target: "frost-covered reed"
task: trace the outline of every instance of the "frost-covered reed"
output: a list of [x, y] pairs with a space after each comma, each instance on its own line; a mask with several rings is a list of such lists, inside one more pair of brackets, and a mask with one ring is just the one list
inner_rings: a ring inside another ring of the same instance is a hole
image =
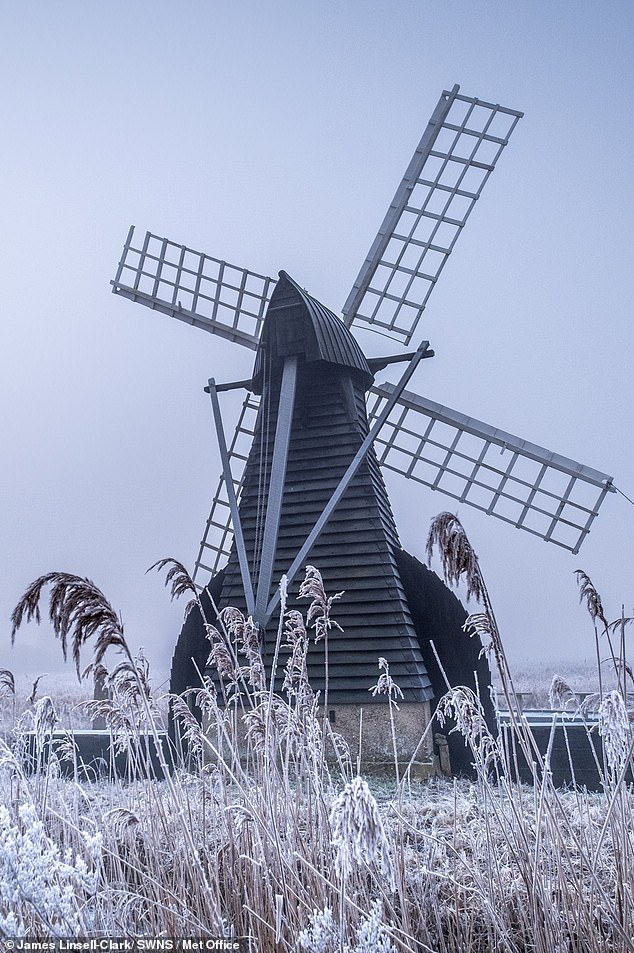
[[[515, 783], [508, 753], [488, 728], [477, 696], [455, 685], [439, 706], [440, 716], [451, 716], [474, 757], [476, 779], [418, 782], [406, 774], [387, 783], [362, 778], [354, 769], [344, 740], [334, 734], [306, 675], [308, 640], [336, 637], [333, 606], [316, 569], [309, 570], [302, 594], [310, 601], [306, 615], [283, 612], [276, 647], [277, 673], [267, 681], [256, 628], [236, 610], [224, 610], [216, 626], [208, 625], [210, 660], [218, 675], [171, 703], [183, 760], [166, 780], [117, 778], [92, 784], [59, 776], [62, 760], [74, 757], [67, 745], [38, 760], [35, 773], [26, 773], [16, 734], [0, 745], [0, 935], [74, 936], [250, 936], [253, 950], [318, 953], [452, 953], [466, 949], [475, 953], [624, 953], [634, 951], [634, 799], [627, 779], [632, 763], [632, 731], [623, 684], [627, 672], [623, 637], [619, 659], [620, 686], [597, 699], [604, 750], [603, 793], [554, 789], [546, 755], [536, 767], [532, 788]], [[146, 663], [131, 654], [120, 619], [92, 582], [52, 573], [31, 586], [15, 614], [16, 626], [38, 615], [45, 592], [52, 591], [49, 618], [80, 672], [91, 649], [90, 665], [109, 663], [109, 697], [96, 704], [121, 744], [133, 748], [151, 735], [160, 749], [164, 727]], [[477, 558], [456, 518], [444, 513], [430, 535], [430, 548], [440, 545], [446, 576], [455, 583], [463, 578], [481, 606], [470, 620], [500, 668], [502, 685], [521, 743], [532, 762], [536, 749], [514, 693], [513, 681]], [[174, 595], [187, 594], [202, 611], [184, 567], [172, 561], [160, 561]], [[31, 706], [44, 750], [54, 724], [53, 708]], [[397, 705], [398, 689], [383, 664], [374, 689], [386, 693], [386, 706]], [[563, 682], [554, 686], [552, 698], [563, 706], [574, 705]], [[191, 712], [203, 710], [204, 731]], [[1, 681], [11, 702], [10, 678]], [[604, 625], [596, 612], [592, 624]]]

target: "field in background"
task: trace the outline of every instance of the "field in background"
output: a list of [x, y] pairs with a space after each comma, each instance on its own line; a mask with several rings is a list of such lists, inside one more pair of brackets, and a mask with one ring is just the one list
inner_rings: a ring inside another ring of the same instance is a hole
[[[523, 709], [550, 709], [549, 693], [553, 677], [558, 676], [564, 679], [574, 692], [582, 696], [599, 691], [596, 661], [582, 660], [564, 660], [550, 661], [526, 659], [509, 664], [515, 689]], [[494, 673], [493, 684], [497, 694], [500, 707], [505, 708], [506, 704], [501, 689], [500, 678]], [[609, 688], [615, 687], [613, 677], [608, 670], [607, 679]]]
[[[524, 708], [549, 709], [549, 691], [554, 675], [560, 675], [576, 693], [584, 694], [598, 691], [598, 680], [596, 672], [596, 662], [587, 660], [562, 660], [554, 662], [522, 660], [510, 665], [514, 684]], [[52, 698], [62, 727], [76, 729], [91, 727], [91, 718], [77, 706], [92, 698], [92, 682], [89, 678], [80, 684], [70, 663], [66, 669], [43, 677], [38, 683], [36, 698], [48, 695]], [[26, 676], [16, 675], [16, 710], [22, 713], [28, 706], [28, 699], [32, 692], [36, 676]], [[9, 729], [12, 725], [12, 700], [8, 697], [0, 697], [0, 731]], [[169, 691], [169, 677], [165, 674], [152, 674], [152, 681], [157, 699]], [[493, 680], [494, 688], [500, 693], [500, 680], [494, 676]], [[610, 680], [608, 671], [608, 688], [614, 688], [614, 679]], [[505, 707], [504, 697], [500, 695], [499, 701], [501, 708]], [[165, 711], [167, 706], [165, 700], [161, 705]]]
[[[60, 728], [72, 730], [92, 728], [92, 720], [90, 714], [81, 709], [82, 703], [93, 699], [94, 691], [92, 678], [88, 678], [80, 683], [71, 665], [69, 663], [63, 671], [42, 675], [35, 688], [35, 702], [47, 695], [51, 698], [58, 717]], [[13, 727], [14, 705], [17, 716], [34, 706], [29, 700], [33, 692], [38, 675], [19, 675], [15, 673], [15, 698], [8, 694], [0, 697], [0, 732], [9, 730]], [[152, 678], [155, 696], [165, 716], [167, 712], [167, 701], [160, 698], [168, 692], [168, 682], [167, 677]]]

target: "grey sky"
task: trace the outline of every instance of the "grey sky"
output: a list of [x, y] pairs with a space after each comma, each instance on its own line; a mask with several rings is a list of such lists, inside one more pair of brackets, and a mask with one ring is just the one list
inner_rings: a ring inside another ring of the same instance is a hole
[[[309, 2], [41, 2], [0, 5], [0, 70], [3, 94], [0, 257], [3, 279], [0, 360], [1, 427], [0, 530], [5, 560], [0, 582], [0, 667], [38, 671], [59, 666], [60, 653], [46, 630], [23, 630], [16, 650], [10, 650], [8, 615], [27, 584], [40, 574], [58, 568], [93, 577], [122, 614], [130, 640], [166, 668], [181, 616], [147, 566], [169, 554], [192, 565], [219, 470], [209, 404], [202, 390], [207, 378], [248, 377], [254, 355], [111, 295], [109, 285], [130, 223], [270, 276], [283, 268], [334, 311], [340, 309], [440, 92], [458, 82], [465, 93], [526, 111], [429, 303], [425, 328], [438, 356], [421, 367], [414, 387], [426, 396], [607, 472], [632, 496], [632, 271], [634, 19], [630, 2], [470, 2], [466, 0]], [[573, 570], [582, 565], [601, 591], [610, 617], [633, 608], [632, 506], [611, 495], [578, 558], [462, 506], [458, 510], [479, 554], [512, 657], [592, 656], [590, 624], [577, 602]], [[430, 516], [455, 505], [446, 497], [389, 483], [404, 546], [421, 557]]]

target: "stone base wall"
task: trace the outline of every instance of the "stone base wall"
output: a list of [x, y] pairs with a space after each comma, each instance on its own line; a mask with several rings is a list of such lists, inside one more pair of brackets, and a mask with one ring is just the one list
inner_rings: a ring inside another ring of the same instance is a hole
[[[394, 750], [389, 705], [378, 703], [365, 706], [351, 705], [328, 705], [327, 716], [332, 732], [343, 737], [349, 746], [352, 765], [356, 766], [361, 741], [361, 767], [370, 769], [374, 767], [388, 771], [393, 770]], [[429, 703], [401, 703], [398, 710], [393, 711], [397, 761], [404, 768], [412, 759], [418, 764], [429, 761], [432, 757], [433, 738], [430, 730], [420, 742], [429, 724], [431, 712]], [[244, 754], [244, 725], [239, 721], [239, 735], [238, 744], [240, 752]], [[327, 744], [326, 752], [329, 761], [337, 761], [331, 744]], [[324, 714], [322, 707], [318, 713], [321, 721]]]
[[[394, 747], [389, 708], [388, 704], [371, 704], [366, 706], [350, 705], [329, 705], [327, 715], [333, 732], [343, 736], [349, 746], [353, 765], [356, 761], [361, 747], [361, 765], [394, 763]], [[433, 740], [429, 731], [421, 744], [421, 739], [429, 723], [431, 715], [429, 703], [399, 703], [399, 709], [393, 711], [397, 761], [407, 764], [413, 756], [416, 761], [427, 761], [431, 756]]]

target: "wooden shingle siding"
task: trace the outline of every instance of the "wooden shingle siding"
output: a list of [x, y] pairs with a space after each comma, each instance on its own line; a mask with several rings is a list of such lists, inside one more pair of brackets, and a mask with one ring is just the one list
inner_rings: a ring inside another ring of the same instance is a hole
[[[277, 309], [275, 332], [262, 334], [267, 346], [256, 357], [256, 372], [265, 388], [252, 448], [246, 467], [240, 512], [249, 565], [257, 568], [256, 537], [261, 530], [266, 504], [277, 416], [281, 374], [280, 354], [270, 350], [275, 343], [286, 352], [299, 349], [300, 359], [271, 595], [326, 505], [367, 432], [365, 390], [372, 378], [358, 346], [341, 321], [324, 308], [309, 307], [304, 294], [302, 313], [287, 286], [285, 292], [293, 327], [280, 345], [283, 310]], [[391, 674], [410, 703], [426, 701], [433, 695], [394, 555], [400, 545], [391, 509], [375, 454], [370, 450], [305, 562], [320, 569], [328, 595], [345, 589], [343, 597], [334, 603], [332, 614], [344, 631], [332, 630], [329, 639], [329, 703], [366, 705], [375, 701], [368, 690], [379, 678], [378, 657], [387, 658]], [[229, 557], [219, 602], [246, 610], [235, 549]], [[324, 642], [311, 646], [308, 654], [309, 677], [314, 689], [324, 691]], [[302, 573], [290, 584], [288, 607], [306, 611], [307, 603], [296, 599]], [[271, 618], [265, 638], [266, 657], [270, 663], [279, 617]], [[307, 328], [305, 354], [297, 324], [301, 318]]]

